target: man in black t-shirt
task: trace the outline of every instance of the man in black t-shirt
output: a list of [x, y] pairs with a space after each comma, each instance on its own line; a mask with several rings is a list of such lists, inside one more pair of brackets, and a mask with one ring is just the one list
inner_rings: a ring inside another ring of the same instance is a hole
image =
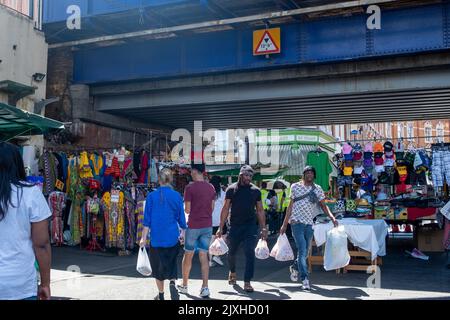
[[221, 214], [221, 219], [219, 228], [216, 235], [222, 237], [222, 231], [231, 209], [230, 228], [228, 235], [229, 248], [228, 257], [228, 261], [230, 270], [229, 277], [229, 284], [236, 285], [236, 253], [239, 246], [243, 241], [246, 259], [246, 263], [244, 279], [244, 290], [247, 292], [253, 292], [254, 290], [250, 283], [254, 273], [255, 250], [257, 243], [257, 219], [261, 230], [260, 234], [262, 239], [267, 239], [267, 233], [265, 215], [261, 200], [261, 193], [259, 189], [251, 183], [254, 172], [250, 166], [246, 165], [241, 168], [238, 182], [232, 185], [227, 189], [225, 202]]

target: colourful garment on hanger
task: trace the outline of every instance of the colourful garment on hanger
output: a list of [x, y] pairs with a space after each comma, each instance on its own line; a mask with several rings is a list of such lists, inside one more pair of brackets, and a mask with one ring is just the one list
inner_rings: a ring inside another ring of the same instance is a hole
[[88, 238], [98, 237], [99, 231], [97, 228], [98, 224], [97, 221], [100, 216], [101, 208], [101, 201], [97, 198], [99, 197], [88, 197], [85, 202], [86, 208], [88, 226], [87, 230], [87, 234]]
[[83, 229], [82, 214], [82, 207], [83, 197], [81, 193], [76, 193], [72, 201], [71, 216], [70, 223], [72, 238], [72, 243], [73, 245], [77, 245], [81, 243], [81, 230]]
[[68, 191], [67, 187], [66, 182], [68, 178], [68, 169], [69, 165], [67, 156], [65, 153], [61, 153], [60, 155], [61, 159], [61, 165], [63, 174], [63, 178], [61, 181], [65, 183], [63, 191], [67, 193]]
[[87, 152], [81, 152], [79, 162], [79, 174], [80, 178], [84, 179], [87, 178], [93, 178], [93, 175], [92, 170], [90, 166]]
[[39, 167], [39, 171], [43, 173], [44, 180], [43, 189], [43, 193], [46, 197], [55, 190], [55, 186], [57, 177], [57, 161], [53, 154], [47, 151], [40, 157], [38, 165]]
[[139, 178], [138, 183], [145, 183], [145, 181], [147, 174], [149, 159], [146, 152], [143, 152], [143, 154], [141, 158], [141, 166], [140, 171], [141, 169], [141, 174]]
[[134, 202], [131, 198], [131, 194], [126, 196], [125, 203], [124, 213], [125, 217], [125, 229], [126, 227], [125, 233], [126, 249], [132, 250], [134, 248], [135, 242], [136, 231], [135, 227], [135, 209]]
[[110, 212], [111, 214], [111, 196], [110, 192], [105, 192], [102, 198], [101, 202], [101, 206], [104, 218], [105, 230], [105, 247], [110, 248], [111, 248], [112, 236], [112, 230], [113, 232], [111, 217]]
[[133, 183], [134, 179], [133, 179], [135, 175], [134, 171], [134, 167], [132, 159], [131, 158], [126, 160], [123, 166], [123, 169], [121, 173], [121, 178], [123, 181], [124, 182], [129, 184]]
[[125, 250], [126, 249], [125, 236], [125, 202], [124, 193], [120, 192], [119, 198], [118, 209], [117, 230], [117, 243], [116, 247], [120, 249]]
[[79, 175], [79, 171], [78, 160], [76, 157], [71, 157], [70, 159], [69, 157], [68, 175], [67, 184], [67, 189], [68, 195], [70, 199], [74, 199], [77, 192], [84, 192], [84, 189], [80, 181]]
[[[110, 210], [107, 225], [108, 233], [108, 237], [105, 242], [105, 246], [109, 248], [118, 248], [124, 250], [126, 246], [125, 241], [125, 228], [124, 205], [125, 205], [123, 192], [119, 192], [119, 201], [115, 202], [111, 200], [111, 196], [109, 197], [110, 205]], [[110, 193], [105, 193], [103, 199], [105, 199], [105, 196]], [[106, 221], [106, 213], [105, 215], [105, 223]]]
[[117, 179], [120, 178], [120, 168], [119, 164], [118, 159], [117, 157], [113, 157], [111, 166], [106, 169], [105, 171], [105, 175], [111, 175], [112, 177]]
[[[138, 245], [142, 237], [144, 218], [144, 211], [145, 201], [143, 200], [138, 202], [135, 210], [135, 214], [137, 219], [137, 225], [136, 242]], [[147, 242], [146, 246], [149, 247], [150, 245], [150, 240], [148, 237], [146, 242]]]
[[64, 242], [63, 233], [63, 212], [65, 208], [66, 201], [66, 197], [64, 193], [55, 191], [50, 194], [48, 201], [50, 209], [52, 213], [52, 219], [51, 217], [50, 227], [51, 243], [58, 246], [62, 246]]
[[101, 180], [101, 178], [104, 174], [104, 165], [103, 156], [101, 156], [95, 153], [94, 153], [90, 155], [89, 162], [93, 175], [94, 180]]
[[323, 152], [310, 151], [307, 155], [307, 159], [306, 164], [314, 167], [316, 171], [316, 175], [315, 182], [322, 187], [323, 191], [327, 192], [330, 188], [330, 181], [329, 177], [332, 171], [332, 168], [329, 159], [328, 152]]

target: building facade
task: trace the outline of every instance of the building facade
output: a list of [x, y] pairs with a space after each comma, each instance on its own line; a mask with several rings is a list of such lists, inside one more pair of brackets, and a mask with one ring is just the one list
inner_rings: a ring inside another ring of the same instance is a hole
[[[13, 8], [0, 4], [0, 49], [0, 102], [34, 113], [45, 115], [45, 109], [46, 87], [47, 59], [48, 48], [44, 34], [36, 27], [34, 18], [15, 9], [25, 10], [27, 6], [21, 7], [17, 6], [28, 1], [1, 1], [1, 3], [13, 6]], [[26, 166], [31, 168], [35, 173], [36, 165], [35, 156], [41, 151], [44, 144], [44, 136], [28, 136], [26, 131], [23, 136], [16, 142], [24, 147], [30, 155], [26, 161]]]
[[429, 148], [433, 143], [450, 142], [450, 119], [442, 119], [440, 120], [401, 121], [392, 122], [376, 123], [357, 124], [337, 125], [333, 126], [333, 136], [342, 141], [367, 140], [376, 139], [397, 141], [402, 139], [407, 145], [411, 144], [417, 148]]

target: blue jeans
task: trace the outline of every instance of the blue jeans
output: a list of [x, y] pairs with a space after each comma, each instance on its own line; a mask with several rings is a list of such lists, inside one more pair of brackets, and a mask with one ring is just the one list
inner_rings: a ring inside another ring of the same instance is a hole
[[308, 267], [306, 261], [307, 261], [308, 251], [313, 235], [313, 230], [312, 225], [307, 225], [300, 223], [291, 225], [292, 232], [297, 248], [298, 252], [296, 261], [297, 265], [300, 275], [300, 279], [303, 281], [309, 277], [308, 272]]
[[245, 282], [250, 282], [254, 275], [255, 250], [257, 243], [257, 231], [258, 229], [256, 224], [249, 225], [232, 225], [229, 230], [228, 241], [229, 244], [228, 261], [231, 274], [236, 272], [236, 254], [239, 247], [242, 242], [244, 246], [244, 250], [246, 261], [244, 279]]
[[22, 299], [25, 301], [37, 301], [38, 299], [38, 297], [37, 296], [33, 296], [28, 298]]
[[207, 228], [197, 229], [187, 229], [185, 235], [185, 251], [194, 252], [197, 248], [199, 251], [208, 252], [209, 248], [212, 237], [212, 226]]

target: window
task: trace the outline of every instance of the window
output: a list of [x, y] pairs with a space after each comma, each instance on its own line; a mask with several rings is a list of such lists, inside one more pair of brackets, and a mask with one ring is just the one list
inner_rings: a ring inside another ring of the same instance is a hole
[[432, 133], [432, 124], [430, 122], [426, 122], [425, 125], [424, 129], [425, 131], [425, 142], [427, 143], [431, 143], [433, 142]]
[[407, 137], [408, 141], [413, 142], [414, 140], [414, 123], [412, 122], [408, 122], [407, 125]]
[[387, 139], [391, 139], [392, 137], [392, 124], [391, 122], [387, 122], [386, 124], [385, 122], [385, 136]]
[[444, 127], [443, 123], [439, 122], [436, 128], [437, 142], [444, 142]]
[[398, 122], [397, 125], [397, 137], [399, 138], [403, 138], [404, 136], [404, 124], [400, 122]]

